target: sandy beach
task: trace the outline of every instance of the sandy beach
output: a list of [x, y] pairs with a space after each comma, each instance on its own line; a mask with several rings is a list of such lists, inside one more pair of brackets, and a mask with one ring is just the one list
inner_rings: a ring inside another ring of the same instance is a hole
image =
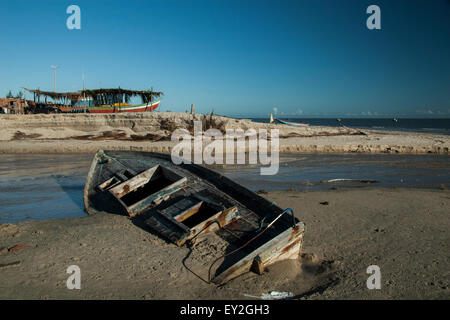
[[94, 152], [99, 149], [122, 150], [137, 150], [170, 153], [176, 142], [171, 142], [171, 134], [176, 129], [186, 129], [193, 132], [193, 121], [201, 121], [203, 129], [216, 128], [223, 132], [229, 129], [255, 130], [266, 129], [278, 129], [280, 138], [279, 149], [280, 153], [370, 153], [449, 154], [450, 136], [440, 134], [371, 130], [342, 127], [324, 127], [320, 126], [296, 127], [285, 125], [253, 122], [250, 120], [198, 114], [194, 115], [177, 112], [155, 112], [149, 113], [97, 115], [93, 114], [69, 114], [1, 115], [0, 120], [0, 153], [23, 153], [56, 152], [77, 153]]
[[[13, 305], [9, 310], [25, 310], [22, 300], [32, 300], [33, 306], [47, 306], [45, 300], [139, 300], [147, 314], [174, 314], [174, 318], [223, 318], [230, 315], [278, 319], [281, 312], [303, 316], [310, 303], [314, 317], [328, 310], [333, 318], [341, 311], [334, 300], [368, 300], [381, 313], [379, 300], [450, 300], [450, 0], [428, 1], [165, 1], [68, 1], [40, 0], [34, 1], [0, 1], [3, 47], [0, 51], [0, 275], [0, 300]], [[331, 308], [317, 306], [317, 300], [333, 300]], [[365, 315], [343, 305], [343, 314]], [[69, 301], [66, 310], [85, 312]], [[421, 308], [405, 308], [401, 302], [402, 313]], [[125, 310], [118, 302], [107, 303]]]
[[[102, 214], [73, 218], [37, 220], [0, 224], [0, 299], [248, 299], [272, 291], [289, 291], [298, 299], [449, 299], [449, 226], [448, 211], [450, 195], [445, 183], [431, 189], [403, 188], [400, 177], [391, 182], [391, 187], [334, 188], [305, 191], [291, 190], [262, 192], [262, 195], [284, 208], [292, 207], [297, 217], [306, 224], [304, 248], [298, 260], [284, 261], [271, 266], [260, 276], [248, 273], [220, 287], [206, 283], [188, 270], [208, 261], [208, 248], [198, 244], [191, 253], [187, 247], [176, 247], [153, 234], [144, 226], [132, 221], [126, 216]], [[3, 165], [3, 179], [30, 181], [28, 193], [40, 188], [33, 179], [41, 175], [57, 193], [66, 195], [54, 203], [60, 205], [70, 202], [73, 211], [79, 206], [77, 196], [80, 181], [89, 163], [90, 156], [81, 156], [82, 167], [59, 158], [55, 168], [49, 167], [46, 157], [34, 162], [30, 154], [21, 161], [22, 153], [64, 153], [68, 160], [73, 158], [70, 153], [92, 153], [100, 149], [145, 150], [169, 153], [174, 144], [169, 136], [176, 127], [192, 130], [193, 120], [203, 121], [205, 128], [217, 128], [222, 131], [231, 128], [280, 129], [280, 154], [316, 153], [321, 154], [355, 153], [374, 154], [383, 153], [448, 155], [450, 137], [445, 135], [366, 130], [343, 127], [313, 127], [299, 128], [220, 117], [179, 113], [150, 113], [127, 115], [36, 115], [30, 116], [10, 115], [1, 117], [0, 153], [7, 153], [8, 164]], [[81, 268], [82, 290], [68, 290], [66, 268], [74, 264]], [[382, 277], [381, 290], [368, 290], [366, 268], [371, 265], [379, 265]], [[405, 167], [422, 170], [422, 165], [409, 161], [396, 164], [399, 170]], [[430, 168], [448, 170], [444, 162], [433, 163]], [[328, 159], [329, 165], [350, 160]], [[306, 180], [298, 182], [306, 186], [314, 184]], [[56, 205], [49, 217], [61, 210]], [[308, 158], [309, 163], [316, 163], [318, 159]], [[34, 210], [34, 203], [30, 201], [29, 209]], [[392, 174], [386, 171], [385, 178]]]
[[[190, 251], [185, 247], [177, 247], [162, 240], [124, 216], [103, 214], [71, 219], [42, 220], [0, 225], [0, 290], [0, 299], [249, 299], [246, 295], [257, 296], [269, 291], [290, 291], [299, 299], [449, 299], [449, 230], [448, 209], [450, 202], [449, 190], [381, 189], [372, 188], [307, 192], [274, 191], [264, 195], [282, 207], [292, 206], [297, 217], [306, 223], [305, 241], [302, 255], [298, 261], [283, 261], [272, 266], [261, 276], [249, 273], [235, 279], [221, 287], [205, 283], [186, 269], [182, 263]], [[81, 268], [81, 290], [67, 290], [66, 285], [66, 269], [74, 263]], [[379, 265], [382, 277], [381, 290], [368, 290], [366, 268], [370, 265]], [[198, 245], [184, 263], [191, 268], [198, 259], [208, 259], [208, 249]]]

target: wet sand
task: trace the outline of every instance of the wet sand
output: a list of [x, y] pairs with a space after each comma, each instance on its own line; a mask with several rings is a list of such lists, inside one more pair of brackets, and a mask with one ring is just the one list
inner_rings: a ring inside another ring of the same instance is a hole
[[[148, 232], [144, 227], [134, 224], [125, 216], [103, 214], [78, 218], [31, 221], [0, 225], [0, 247], [9, 248], [19, 244], [30, 246], [16, 250], [0, 249], [0, 299], [235, 299], [246, 299], [245, 294], [257, 296], [269, 291], [290, 291], [299, 299], [449, 299], [449, 270], [450, 254], [448, 248], [450, 241], [448, 211], [450, 203], [450, 191], [444, 190], [395, 189], [371, 188], [307, 192], [297, 191], [273, 191], [264, 195], [282, 207], [292, 207], [297, 217], [307, 224], [302, 257], [297, 261], [282, 262], [272, 266], [261, 276], [246, 274], [220, 287], [204, 283], [182, 265], [189, 251], [186, 247], [179, 248]], [[376, 264], [381, 268], [382, 285], [380, 290], [369, 290], [366, 286], [366, 267]], [[66, 289], [66, 268], [74, 263], [81, 268], [81, 290]], [[191, 267], [196, 265], [196, 261], [208, 260], [208, 248], [197, 246], [184, 264]]]
[[[309, 155], [280, 155], [279, 172], [275, 175], [261, 176], [259, 165], [214, 165], [209, 167], [252, 190], [287, 190], [316, 191], [347, 187], [358, 188], [380, 187], [385, 188], [424, 188], [438, 190], [444, 188], [450, 189], [450, 168], [447, 156], [437, 155], [389, 155], [351, 154], [343, 155], [329, 154], [325, 155], [311, 154]], [[86, 178], [94, 154], [63, 154], [0, 154], [0, 223], [11, 223], [34, 219], [68, 218], [85, 216], [83, 200], [83, 191]]]

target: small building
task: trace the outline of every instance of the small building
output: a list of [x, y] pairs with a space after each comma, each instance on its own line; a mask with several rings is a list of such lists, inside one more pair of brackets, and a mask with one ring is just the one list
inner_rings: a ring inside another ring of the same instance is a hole
[[18, 98], [0, 98], [0, 114], [19, 114], [34, 113], [32, 112], [36, 104], [31, 100], [27, 100]]
[[9, 114], [23, 114], [24, 112], [24, 107], [26, 103], [26, 101], [22, 99], [16, 98], [0, 98], [0, 107], [2, 112], [0, 113]]

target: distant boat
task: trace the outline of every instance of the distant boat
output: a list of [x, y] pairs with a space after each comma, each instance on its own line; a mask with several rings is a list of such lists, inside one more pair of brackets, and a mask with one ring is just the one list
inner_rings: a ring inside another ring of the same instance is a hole
[[275, 118], [274, 120], [272, 113], [271, 115], [270, 118], [270, 123], [272, 123], [276, 121], [282, 124], [290, 125], [295, 126], [309, 126], [309, 124], [305, 123], [301, 123], [289, 121], [284, 120]]

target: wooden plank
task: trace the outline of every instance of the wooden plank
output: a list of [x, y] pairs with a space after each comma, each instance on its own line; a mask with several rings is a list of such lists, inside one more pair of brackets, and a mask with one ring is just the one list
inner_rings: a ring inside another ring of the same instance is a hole
[[149, 182], [153, 175], [160, 166], [157, 165], [141, 173], [130, 179], [125, 181], [113, 188], [109, 190], [115, 197], [119, 199], [130, 192], [145, 184]]
[[185, 210], [179, 214], [175, 216], [174, 217], [174, 218], [176, 221], [181, 222], [192, 216], [194, 214], [198, 212], [199, 210], [199, 209], [204, 202], [202, 201], [201, 201], [196, 204]]
[[175, 219], [169, 214], [168, 214], [163, 211], [157, 211], [161, 216], [165, 218], [171, 223], [175, 225], [183, 230], [188, 233], [191, 231], [190, 228], [185, 225], [181, 223]]
[[159, 215], [155, 215], [144, 221], [149, 227], [151, 229], [163, 237], [171, 241], [176, 244], [179, 240], [183, 238], [186, 233], [182, 229], [176, 230], [172, 222]]
[[112, 177], [104, 182], [98, 186], [98, 190], [99, 189], [102, 191], [112, 188], [118, 184], [122, 182], [115, 177]]
[[[232, 221], [239, 218], [238, 213], [237, 206], [221, 211], [191, 228], [191, 234], [185, 238], [186, 240], [190, 239], [197, 235], [199, 232], [206, 233], [215, 231], [223, 227], [228, 224]], [[217, 223], [213, 222], [217, 220]], [[205, 227], [206, 229], [202, 231]]]
[[187, 182], [187, 178], [183, 176], [183, 178], [177, 181], [155, 193], [150, 195], [147, 197], [128, 207], [124, 204], [126, 208], [128, 213], [132, 216], [138, 214], [152, 205], [152, 203], [156, 203], [176, 192]]
[[250, 253], [215, 277], [214, 277], [212, 281], [217, 284], [222, 284], [246, 272], [250, 271], [255, 257], [259, 255], [264, 266], [268, 266], [279, 260], [292, 259], [298, 258], [302, 243], [303, 238], [304, 226], [303, 222], [298, 222], [294, 228], [289, 228], [276, 237], [267, 242], [260, 247]]

